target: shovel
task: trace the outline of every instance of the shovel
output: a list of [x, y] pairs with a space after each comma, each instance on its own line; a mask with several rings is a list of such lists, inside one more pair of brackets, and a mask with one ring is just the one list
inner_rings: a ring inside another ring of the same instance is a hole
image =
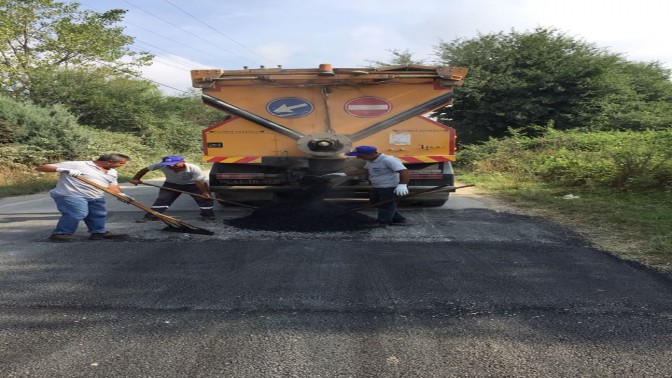
[[399, 200], [400, 199], [404, 199], [435, 192], [449, 190], [454, 190], [467, 187], [472, 187], [476, 185], [474, 184], [463, 185], [456, 187], [455, 187], [448, 184], [444, 185], [438, 186], [437, 187], [424, 190], [411, 194], [405, 196], [382, 201], [376, 203], [354, 208], [339, 214], [339, 216], [366, 209], [378, 206], [384, 204]]

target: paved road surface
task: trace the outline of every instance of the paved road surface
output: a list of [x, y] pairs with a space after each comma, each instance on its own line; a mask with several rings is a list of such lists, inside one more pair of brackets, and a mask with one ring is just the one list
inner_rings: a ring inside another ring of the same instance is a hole
[[[587, 377], [672, 377], [672, 281], [665, 276], [593, 249], [575, 233], [545, 220], [512, 213], [482, 197], [456, 194], [444, 208], [406, 208], [411, 226], [344, 233], [299, 233], [239, 230], [220, 222], [201, 222], [191, 201], [185, 198], [170, 211], [181, 220], [214, 230], [213, 236], [164, 232], [160, 225], [132, 223], [142, 213], [111, 198], [110, 230], [131, 233], [130, 241], [88, 241], [82, 231], [80, 243], [54, 244], [45, 241], [58, 217], [49, 198], [39, 195], [0, 200], [0, 377]], [[128, 187], [128, 192], [145, 204], [151, 203], [157, 189]], [[218, 209], [219, 219], [231, 219], [249, 214], [249, 208]]]

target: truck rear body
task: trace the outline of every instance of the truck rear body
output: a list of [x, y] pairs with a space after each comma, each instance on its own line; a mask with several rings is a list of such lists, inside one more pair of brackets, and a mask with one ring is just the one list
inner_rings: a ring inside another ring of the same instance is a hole
[[[453, 183], [454, 179], [451, 162], [455, 160], [455, 129], [426, 118], [428, 112], [451, 103], [454, 86], [460, 85], [467, 72], [467, 68], [406, 65], [364, 69], [334, 68], [326, 64], [316, 69], [295, 69], [195, 70], [191, 72], [193, 87], [202, 88], [205, 103], [228, 114], [227, 119], [203, 131], [203, 161], [212, 163], [209, 185], [219, 198], [234, 201], [270, 200], [279, 194], [291, 194], [300, 190], [304, 178], [332, 172], [346, 171], [364, 164], [360, 159], [344, 157], [344, 153], [360, 145], [376, 146], [380, 152], [397, 157], [411, 170], [412, 178], [409, 187], [411, 192]], [[367, 198], [370, 187], [365, 177], [350, 177], [332, 188], [327, 198], [340, 199]], [[429, 205], [442, 205], [448, 197], [448, 192], [418, 197], [417, 201]]]

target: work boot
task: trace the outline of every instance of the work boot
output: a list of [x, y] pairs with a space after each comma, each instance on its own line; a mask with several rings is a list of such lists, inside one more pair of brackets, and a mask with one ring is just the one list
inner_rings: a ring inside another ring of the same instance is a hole
[[126, 234], [118, 234], [112, 233], [108, 231], [109, 232], [103, 233], [92, 233], [90, 237], [88, 238], [91, 240], [99, 240], [118, 239], [124, 239], [128, 237], [128, 235]]
[[407, 223], [406, 219], [401, 219], [397, 220], [393, 220], [390, 224], [390, 225], [397, 226], [405, 226]]
[[52, 242], [72, 242], [76, 240], [71, 234], [53, 234], [47, 239]]

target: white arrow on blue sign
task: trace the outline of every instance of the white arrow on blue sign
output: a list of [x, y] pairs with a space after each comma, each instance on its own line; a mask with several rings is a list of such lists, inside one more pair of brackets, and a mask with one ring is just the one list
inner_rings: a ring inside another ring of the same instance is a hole
[[266, 108], [269, 113], [275, 116], [285, 118], [296, 118], [303, 117], [311, 113], [314, 108], [313, 104], [306, 100], [301, 98], [291, 97], [286, 97], [273, 100], [267, 104]]

